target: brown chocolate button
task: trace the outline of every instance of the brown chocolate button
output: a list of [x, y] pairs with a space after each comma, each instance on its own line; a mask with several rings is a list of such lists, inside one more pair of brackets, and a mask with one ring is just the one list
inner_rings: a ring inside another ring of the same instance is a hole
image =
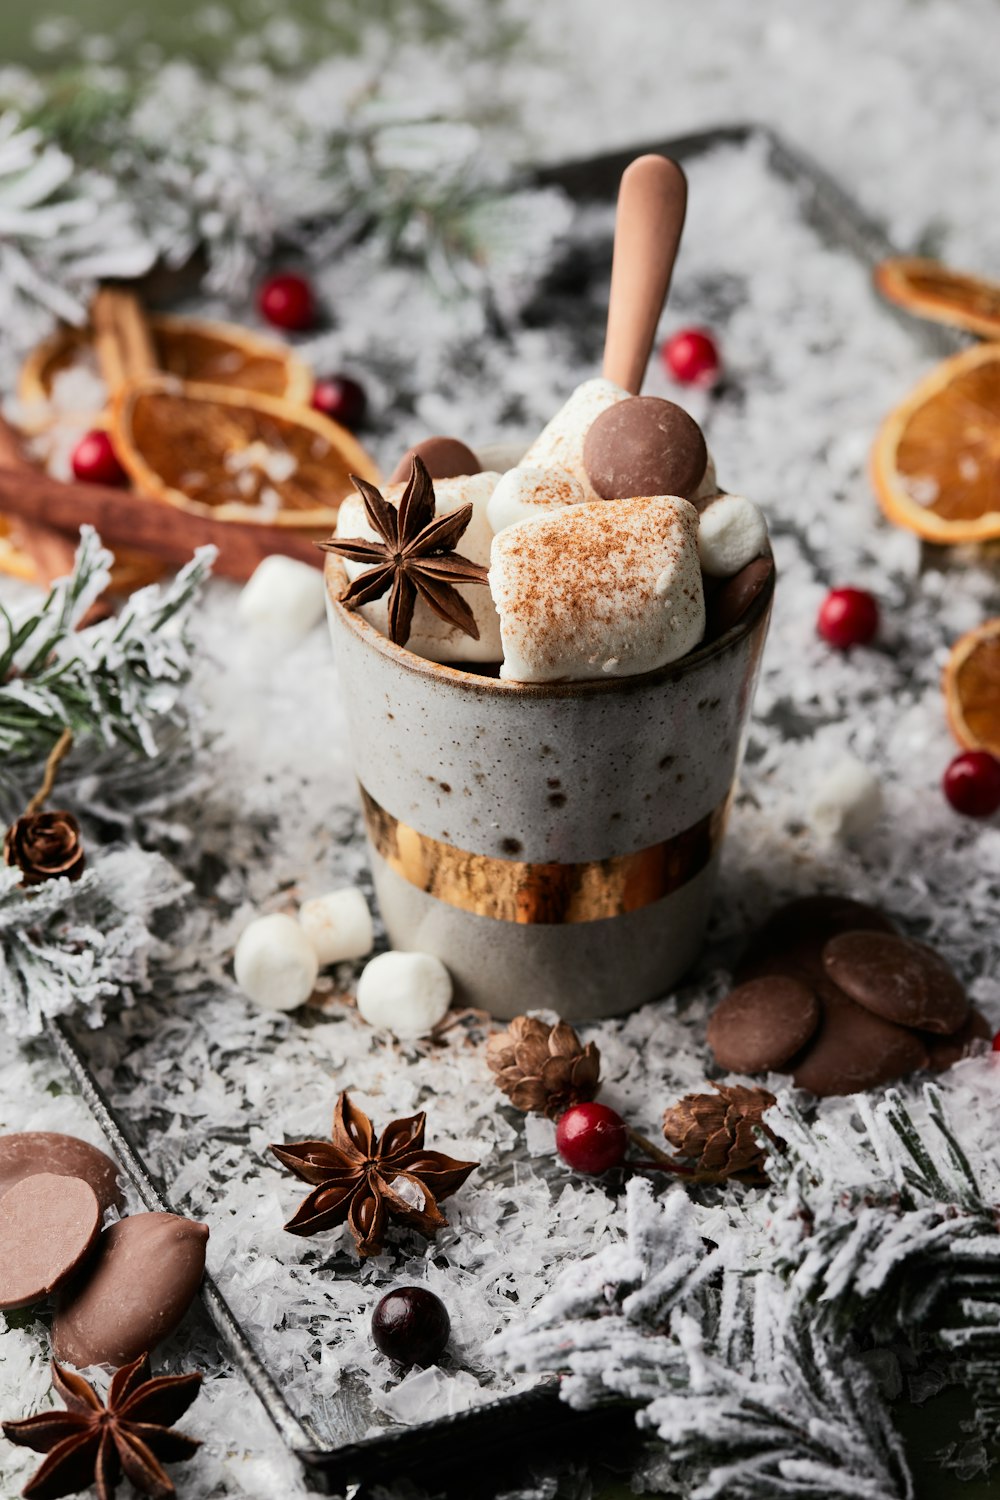
[[822, 991], [822, 1017], [817, 1034], [793, 1071], [794, 1083], [820, 1096], [849, 1094], [889, 1084], [927, 1065], [927, 1052], [917, 1033], [896, 1025], [859, 1006], [829, 984]]
[[51, 1132], [22, 1132], [0, 1136], [0, 1197], [9, 1188], [26, 1177], [48, 1173], [64, 1177], [79, 1178], [88, 1183], [96, 1195], [102, 1211], [111, 1206], [123, 1209], [124, 1198], [119, 1185], [117, 1165], [106, 1153], [87, 1142], [66, 1134]]
[[820, 1019], [820, 1005], [813, 990], [796, 979], [776, 975], [752, 980], [734, 990], [717, 1006], [708, 1023], [707, 1040], [717, 1062], [731, 1072], [750, 1073], [780, 1068], [799, 1052], [816, 1030]]
[[954, 1033], [968, 1017], [968, 1002], [965, 991], [949, 966], [932, 948], [899, 935], [848, 931], [828, 941], [823, 950], [823, 964], [831, 979], [858, 1004], [889, 1021], [944, 1035]]
[[177, 1327], [196, 1294], [204, 1272], [208, 1226], [170, 1214], [148, 1213], [129, 1217], [111, 1226], [102, 1237], [96, 1262], [87, 1278], [72, 1285], [61, 1297], [52, 1325], [52, 1342], [56, 1357], [80, 1367], [92, 1364], [123, 1365], [156, 1346]]
[[444, 436], [432, 436], [423, 440], [406, 451], [391, 474], [389, 484], [397, 483], [409, 480], [414, 455], [420, 456], [432, 479], [444, 479], [477, 474], [483, 471], [479, 459], [467, 445], [455, 438]]
[[62, 1285], [91, 1251], [99, 1236], [102, 1214], [95, 1191], [83, 1180], [45, 1172], [21, 1179], [0, 1198], [0, 1310], [32, 1305]]
[[764, 588], [774, 569], [773, 560], [767, 556], [753, 560], [737, 573], [724, 581], [710, 594], [706, 590], [706, 639], [715, 639], [723, 634], [741, 619]]
[[604, 499], [667, 495], [687, 498], [694, 493], [704, 476], [708, 457], [704, 436], [695, 420], [675, 403], [655, 397], [630, 397], [606, 409], [595, 419], [584, 438], [583, 463], [594, 490]]
[[821, 956], [825, 943], [844, 931], [865, 930], [894, 933], [896, 929], [888, 917], [875, 908], [842, 896], [817, 895], [793, 900], [773, 913], [751, 940], [737, 967], [735, 976], [738, 984], [762, 974], [783, 974], [802, 979], [808, 983], [822, 980], [825, 974]]
[[944, 1071], [952, 1066], [971, 1051], [971, 1044], [977, 1040], [989, 1041], [993, 1034], [991, 1025], [977, 1009], [971, 1006], [966, 1020], [958, 1030], [949, 1036], [934, 1035], [925, 1032], [921, 1037], [927, 1050], [930, 1068], [935, 1071]]

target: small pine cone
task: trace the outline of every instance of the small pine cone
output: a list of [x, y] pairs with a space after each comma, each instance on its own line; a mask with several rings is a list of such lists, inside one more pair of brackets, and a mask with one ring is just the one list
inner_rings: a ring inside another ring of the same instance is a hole
[[498, 1086], [518, 1109], [555, 1119], [576, 1103], [593, 1100], [599, 1087], [599, 1053], [593, 1041], [582, 1047], [575, 1031], [563, 1021], [551, 1026], [539, 1020], [523, 1016], [514, 1019], [505, 1032], [493, 1034], [488, 1040], [486, 1058]]
[[85, 856], [79, 824], [70, 812], [60, 811], [25, 814], [7, 829], [3, 843], [3, 857], [6, 864], [22, 871], [24, 885], [28, 886], [61, 877], [76, 881], [84, 872]]
[[766, 1181], [766, 1154], [754, 1135], [758, 1126], [771, 1141], [777, 1143], [777, 1139], [763, 1122], [763, 1113], [776, 1102], [775, 1096], [763, 1088], [747, 1088], [739, 1085], [727, 1086], [713, 1083], [714, 1094], [689, 1094], [665, 1111], [663, 1122], [663, 1135], [679, 1154], [696, 1162], [699, 1171], [715, 1177], [746, 1176], [759, 1181]]

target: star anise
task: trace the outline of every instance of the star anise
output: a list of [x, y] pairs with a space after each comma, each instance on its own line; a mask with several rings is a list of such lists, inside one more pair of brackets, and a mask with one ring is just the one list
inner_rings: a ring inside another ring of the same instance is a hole
[[202, 1379], [201, 1373], [150, 1378], [147, 1354], [116, 1371], [111, 1381], [106, 1406], [86, 1379], [52, 1361], [52, 1383], [67, 1407], [65, 1411], [45, 1410], [24, 1420], [3, 1422], [3, 1432], [10, 1441], [49, 1455], [22, 1491], [25, 1500], [47, 1500], [82, 1491], [94, 1483], [99, 1500], [111, 1500], [122, 1472], [140, 1493], [165, 1500], [175, 1495], [175, 1488], [160, 1461], [177, 1462], [191, 1458], [201, 1443], [173, 1429], [172, 1425], [188, 1408], [197, 1395]]
[[383, 498], [377, 488], [355, 475], [350, 478], [361, 496], [368, 521], [382, 540], [333, 537], [319, 544], [321, 548], [350, 560], [371, 565], [344, 590], [339, 601], [349, 608], [371, 602], [391, 590], [388, 606], [389, 639], [403, 646], [409, 637], [418, 596], [441, 618], [476, 640], [480, 633], [471, 609], [454, 585], [458, 583], [487, 584], [487, 569], [453, 552], [474, 512], [471, 503], [436, 518], [433, 482], [420, 457], [414, 455], [411, 475], [397, 508]]
[[342, 1092], [335, 1108], [332, 1141], [311, 1140], [270, 1148], [277, 1158], [301, 1179], [314, 1187], [285, 1228], [293, 1234], [308, 1236], [348, 1223], [362, 1257], [380, 1253], [388, 1221], [396, 1220], [431, 1238], [447, 1221], [436, 1205], [462, 1185], [478, 1163], [455, 1160], [441, 1153], [424, 1149], [425, 1113], [390, 1122], [377, 1142], [371, 1120]]

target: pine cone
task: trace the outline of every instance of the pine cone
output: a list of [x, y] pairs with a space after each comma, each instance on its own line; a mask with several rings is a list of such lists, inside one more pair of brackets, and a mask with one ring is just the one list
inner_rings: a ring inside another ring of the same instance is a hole
[[713, 1084], [714, 1094], [689, 1094], [665, 1111], [663, 1122], [663, 1135], [679, 1154], [696, 1162], [699, 1171], [714, 1177], [747, 1176], [758, 1181], [766, 1181], [765, 1163], [767, 1155], [755, 1136], [754, 1129], [758, 1126], [771, 1141], [777, 1143], [777, 1138], [763, 1123], [763, 1112], [776, 1103], [775, 1096], [765, 1089]]
[[4, 838], [3, 853], [5, 864], [21, 868], [25, 885], [33, 885], [61, 876], [77, 881], [84, 872], [85, 857], [79, 825], [73, 815], [63, 810], [44, 813], [25, 814], [9, 827]]
[[582, 1047], [575, 1031], [563, 1021], [551, 1026], [539, 1020], [522, 1016], [513, 1019], [506, 1032], [492, 1034], [488, 1041], [486, 1059], [498, 1086], [518, 1109], [555, 1119], [576, 1103], [593, 1100], [599, 1086], [599, 1053], [593, 1041]]

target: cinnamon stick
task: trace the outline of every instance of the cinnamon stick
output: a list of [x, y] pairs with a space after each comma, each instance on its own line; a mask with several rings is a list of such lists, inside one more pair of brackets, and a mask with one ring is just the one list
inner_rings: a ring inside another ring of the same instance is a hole
[[64, 483], [35, 468], [0, 464], [0, 512], [50, 528], [73, 538], [85, 521], [93, 525], [107, 545], [125, 547], [154, 556], [175, 567], [187, 562], [197, 547], [211, 544], [218, 548], [215, 574], [244, 582], [266, 556], [278, 553], [320, 568], [324, 557], [310, 536], [274, 526], [222, 521], [191, 513], [134, 492], [97, 485]]
[[127, 381], [140, 380], [157, 372], [158, 364], [152, 337], [141, 303], [134, 293], [119, 287], [103, 286], [96, 292], [91, 305], [91, 321], [97, 358], [102, 377], [112, 397]]

